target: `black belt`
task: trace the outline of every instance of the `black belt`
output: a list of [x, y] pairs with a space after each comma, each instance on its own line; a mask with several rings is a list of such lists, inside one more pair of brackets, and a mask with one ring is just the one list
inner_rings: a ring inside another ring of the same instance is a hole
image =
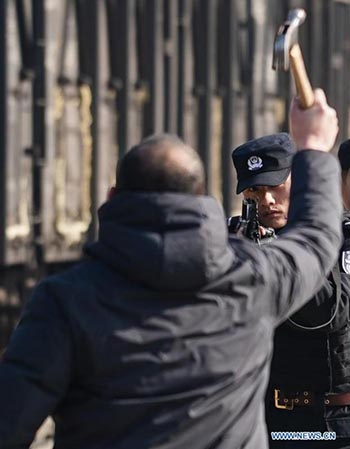
[[286, 393], [278, 389], [274, 389], [274, 404], [277, 409], [293, 410], [295, 406], [312, 406], [320, 402], [327, 406], [341, 406], [350, 405], [350, 392], [340, 393], [317, 393], [309, 391], [305, 391], [293, 393]]

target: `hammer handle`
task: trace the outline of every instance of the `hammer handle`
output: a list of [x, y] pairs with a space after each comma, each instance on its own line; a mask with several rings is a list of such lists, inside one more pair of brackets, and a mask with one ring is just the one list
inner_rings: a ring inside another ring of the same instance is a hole
[[299, 104], [302, 109], [308, 109], [313, 105], [314, 101], [314, 94], [306, 71], [304, 62], [300, 47], [298, 44], [294, 44], [291, 48], [289, 53], [290, 59], [290, 64], [291, 68], [294, 78], [299, 99]]

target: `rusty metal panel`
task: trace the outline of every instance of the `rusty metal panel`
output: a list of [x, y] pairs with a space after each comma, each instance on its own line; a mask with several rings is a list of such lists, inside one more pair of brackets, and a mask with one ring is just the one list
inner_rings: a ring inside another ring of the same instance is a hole
[[[81, 92], [79, 84], [79, 74], [78, 27], [74, 1], [67, 0], [63, 2], [51, 3], [46, 12], [47, 27], [50, 31], [47, 37], [47, 62], [48, 66], [47, 87], [47, 111], [49, 123], [47, 134], [47, 157], [44, 192], [46, 209], [44, 218], [46, 251], [46, 261], [51, 262], [73, 258], [80, 255], [81, 243], [87, 232], [90, 222], [90, 205], [86, 203], [86, 189], [90, 200], [90, 185], [91, 145], [89, 137], [89, 126], [91, 110], [91, 93], [88, 87]], [[80, 169], [84, 151], [86, 164], [85, 171]], [[80, 123], [84, 117], [84, 124]]]
[[[105, 198], [108, 186], [115, 182], [115, 167], [119, 157], [148, 133], [169, 131], [178, 133], [199, 151], [205, 163], [208, 192], [221, 200], [228, 215], [239, 210], [240, 197], [234, 194], [235, 180], [230, 155], [232, 148], [250, 138], [280, 130], [288, 130], [287, 112], [294, 85], [289, 73], [274, 73], [271, 68], [273, 38], [278, 27], [284, 21], [290, 8], [305, 7], [308, 17], [300, 29], [300, 42], [313, 86], [323, 87], [340, 117], [339, 141], [349, 137], [350, 71], [350, 4], [347, 0], [167, 0], [3, 0], [0, 4], [0, 262], [5, 271], [0, 279], [0, 295], [17, 291], [19, 305], [24, 289], [17, 290], [12, 286], [19, 278], [35, 280], [44, 272], [56, 272], [64, 263], [80, 259], [83, 245], [97, 234], [96, 210]], [[12, 271], [6, 283], [6, 270]]]
[[94, 9], [96, 5], [94, 1], [66, 0], [66, 2], [51, 2], [46, 9], [46, 19], [49, 32], [46, 57], [48, 69], [47, 84], [47, 161], [45, 169], [44, 192], [45, 199], [44, 234], [46, 256], [45, 263], [80, 259], [82, 246], [93, 232], [95, 202], [94, 183], [98, 182], [94, 172], [98, 168], [95, 159], [95, 151], [97, 128], [96, 96], [95, 92], [96, 78], [97, 15]]
[[5, 1], [1, 3], [0, 19], [2, 23], [0, 29], [1, 48], [0, 53], [1, 60], [0, 74], [0, 99], [1, 109], [0, 116], [1, 144], [0, 152], [1, 156], [1, 202], [0, 239], [0, 265], [10, 265], [28, 262], [28, 254], [27, 249], [32, 239], [31, 230], [31, 194], [32, 190], [31, 161], [25, 151], [31, 147], [32, 135], [32, 81], [29, 75], [29, 70], [22, 70], [25, 65], [21, 58], [20, 31], [18, 26], [16, 6], [14, 2]]

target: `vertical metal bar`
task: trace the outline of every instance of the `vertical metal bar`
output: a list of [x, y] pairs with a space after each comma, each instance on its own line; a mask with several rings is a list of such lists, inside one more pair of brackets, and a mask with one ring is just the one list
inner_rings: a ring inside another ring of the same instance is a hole
[[347, 82], [349, 75], [345, 70], [346, 66], [346, 58], [347, 54], [346, 43], [346, 36], [349, 25], [346, 14], [348, 5], [341, 3], [334, 3], [335, 13], [335, 18], [337, 26], [335, 39], [336, 45], [336, 50], [333, 56], [334, 60], [334, 68], [337, 74], [336, 84], [337, 88], [336, 95], [337, 100], [335, 106], [339, 116], [339, 125], [340, 131], [339, 138], [343, 140], [348, 137], [347, 132], [347, 128], [348, 124], [346, 120], [349, 104], [345, 101], [347, 100], [345, 92], [348, 85]]
[[175, 134], [177, 128], [176, 124], [177, 116], [178, 75], [178, 61], [177, 34], [178, 0], [164, 0], [164, 48], [165, 52], [164, 69], [164, 85], [165, 89], [164, 96], [164, 130]]
[[5, 237], [6, 227], [6, 213], [7, 207], [6, 184], [6, 169], [7, 159], [6, 155], [7, 147], [7, 105], [6, 92], [7, 78], [6, 73], [7, 63], [7, 30], [6, 26], [7, 16], [7, 1], [1, 1], [0, 4], [0, 133], [1, 137], [0, 144], [0, 175], [1, 177], [0, 186], [0, 263], [3, 264], [6, 262], [6, 241]]
[[310, 41], [310, 64], [306, 67], [310, 75], [311, 84], [314, 86], [322, 86], [323, 76], [323, 70], [319, 70], [319, 64], [314, 63], [317, 61], [321, 61], [323, 57], [322, 49], [323, 47], [323, 40], [322, 19], [321, 21], [322, 13], [322, 1], [316, 0], [312, 0], [310, 7], [309, 13], [307, 18], [308, 22], [307, 25], [310, 30], [311, 35], [312, 39]]
[[[329, 6], [329, 0], [322, 0], [323, 5], [322, 14], [322, 18], [320, 19], [322, 22], [322, 32], [325, 37], [324, 39], [323, 46], [322, 50], [324, 59], [327, 63], [323, 71], [324, 83], [323, 85], [327, 93], [327, 98], [329, 93], [328, 88], [330, 81], [330, 66], [329, 62], [330, 42], [329, 35], [330, 37], [330, 29]], [[316, 66], [320, 64], [315, 62]]]
[[57, 81], [59, 85], [63, 86], [67, 83], [69, 83], [69, 79], [65, 72], [65, 59], [67, 50], [68, 38], [68, 25], [71, 12], [73, 5], [72, 0], [65, 0], [64, 5], [63, 20], [62, 35], [62, 39], [58, 53], [59, 54], [58, 61], [58, 68]]
[[[346, 125], [343, 130], [344, 133], [346, 133], [346, 138], [350, 137], [350, 110], [349, 106], [350, 102], [350, 78], [348, 75], [350, 72], [350, 28], [347, 24], [346, 29], [346, 35], [344, 40], [345, 54], [345, 65], [344, 70], [346, 75], [345, 80], [346, 78], [346, 83], [344, 87], [346, 94], [344, 99], [346, 107], [345, 110], [345, 121]], [[345, 23], [348, 24], [350, 23], [350, 4], [348, 4], [346, 10], [346, 14]]]
[[144, 11], [146, 17], [147, 37], [147, 45], [149, 48], [149, 60], [145, 67], [146, 78], [149, 89], [149, 99], [145, 104], [144, 113], [143, 134], [146, 135], [163, 131], [163, 116], [164, 106], [163, 102], [164, 88], [164, 66], [163, 47], [164, 43], [163, 34], [163, 4], [162, 0], [147, 0], [147, 6]]
[[123, 5], [122, 9], [123, 13], [123, 19], [125, 22], [125, 36], [124, 51], [122, 52], [123, 60], [121, 65], [123, 85], [123, 89], [117, 97], [117, 101], [121, 101], [118, 105], [118, 110], [120, 114], [118, 121], [119, 147], [119, 154], [122, 155], [130, 148], [132, 139], [132, 124], [130, 115], [131, 111], [132, 97], [134, 87], [132, 83], [131, 62], [131, 59], [133, 55], [133, 39], [135, 32], [135, 24], [134, 20], [135, 14], [135, 0], [122, 0]]
[[149, 48], [146, 44], [148, 40], [147, 32], [146, 19], [146, 4], [144, 3], [149, 0], [137, 0], [136, 7], [136, 29], [137, 63], [137, 88], [141, 88], [149, 94], [149, 87], [147, 83], [147, 68], [149, 56]]
[[215, 74], [214, 67], [215, 69], [216, 57], [215, 50], [216, 46], [215, 25], [216, 16], [215, 11], [215, 0], [201, 0], [197, 5], [196, 11], [197, 33], [195, 45], [195, 50], [197, 54], [196, 82], [195, 91], [198, 101], [198, 120], [197, 125], [198, 141], [197, 145], [205, 165], [207, 175], [206, 184], [207, 189], [211, 194], [210, 190], [212, 183], [212, 160], [211, 147], [212, 125], [212, 98], [216, 85]]
[[131, 60], [133, 53], [133, 46], [135, 31], [135, 0], [108, 0], [106, 4], [107, 8], [107, 13], [109, 44], [109, 55], [111, 76], [110, 79], [110, 85], [117, 93], [116, 97], [118, 116], [118, 130], [117, 134], [119, 150], [119, 154], [122, 155], [130, 148], [131, 144], [133, 129], [132, 131], [131, 115], [132, 95], [134, 87], [132, 83]]
[[179, 0], [178, 11], [178, 81], [177, 120], [177, 133], [184, 138], [185, 132], [185, 110], [186, 86], [187, 74], [189, 69], [189, 65], [187, 57], [187, 49], [190, 44], [190, 26], [191, 22], [192, 0]]
[[223, 204], [225, 210], [227, 214], [231, 213], [233, 207], [234, 197], [234, 182], [233, 169], [230, 156], [234, 145], [234, 105], [235, 95], [234, 91], [235, 67], [237, 60], [235, 36], [237, 32], [235, 8], [235, 0], [224, 0], [221, 4], [221, 18], [218, 47], [218, 53], [219, 57], [218, 66], [220, 71], [219, 76], [220, 83], [219, 88], [222, 98], [223, 107], [222, 128], [222, 145], [221, 149], [222, 165], [222, 182]]
[[94, 66], [95, 61], [94, 56], [90, 54], [94, 47], [94, 40], [96, 29], [95, 18], [90, 15], [96, 11], [94, 0], [75, 0], [78, 36], [77, 35], [78, 43], [79, 65], [79, 83], [82, 84], [92, 85], [92, 75], [96, 69]]
[[328, 77], [327, 78], [327, 84], [328, 100], [334, 105], [334, 87], [335, 89], [334, 82], [335, 82], [332, 64], [332, 58], [334, 47], [334, 25], [335, 27], [334, 20], [334, 13], [333, 15], [334, 6], [333, 2], [327, 1], [327, 17], [329, 36], [327, 41], [328, 43], [327, 60], [330, 62], [327, 66]]
[[42, 226], [43, 222], [42, 213], [42, 195], [43, 169], [45, 162], [45, 141], [46, 137], [45, 126], [46, 96], [45, 56], [45, 49], [46, 45], [45, 34], [45, 13], [44, 0], [32, 0], [33, 26], [34, 64], [33, 99], [33, 115], [32, 119], [33, 133], [33, 237], [35, 260], [39, 268], [44, 264], [44, 247]]
[[254, 30], [252, 16], [252, 6], [250, 0], [242, 0], [236, 3], [236, 7], [237, 15], [239, 19], [238, 48], [239, 55], [240, 85], [242, 93], [242, 97], [244, 104], [244, 109], [245, 117], [243, 121], [245, 128], [245, 140], [254, 136], [254, 124], [252, 120], [253, 112], [253, 94], [252, 90], [253, 68], [254, 46]]
[[16, 0], [16, 11], [20, 44], [21, 60], [21, 77], [25, 79], [32, 77], [33, 61], [33, 47], [32, 38], [33, 36], [31, 24], [32, 20], [30, 8], [30, 3], [26, 0]]
[[248, 58], [249, 64], [247, 72], [248, 79], [247, 84], [248, 84], [247, 95], [247, 136], [248, 140], [249, 140], [255, 137], [255, 126], [254, 113], [255, 109], [254, 104], [254, 96], [253, 73], [253, 66], [255, 47], [255, 34], [254, 21], [252, 11], [252, 0], [247, 0], [246, 7], [247, 8], [246, 15], [247, 19], [248, 41]]
[[337, 9], [338, 5], [334, 2], [330, 2], [329, 9], [329, 21], [330, 25], [329, 32], [330, 32], [329, 37], [330, 44], [328, 57], [330, 62], [329, 67], [330, 65], [330, 83], [328, 87], [329, 91], [329, 100], [331, 103], [337, 110], [340, 116], [339, 100], [342, 96], [344, 87], [341, 83], [339, 68], [339, 64], [341, 63], [341, 56], [339, 53], [339, 44], [338, 39], [340, 39], [341, 30], [342, 26], [341, 19], [337, 13]]
[[105, 0], [105, 10], [107, 29], [107, 35], [108, 47], [107, 51], [108, 57], [108, 67], [109, 71], [108, 84], [108, 90], [110, 94], [110, 104], [113, 109], [112, 115], [113, 119], [113, 132], [115, 152], [115, 156], [117, 161], [121, 151], [124, 151], [124, 145], [127, 138], [123, 134], [123, 130], [118, 130], [118, 121], [123, 118], [118, 116], [118, 102], [117, 95], [118, 89], [120, 90], [122, 86], [119, 77], [118, 68], [120, 65], [119, 61], [118, 40], [119, 42], [118, 35], [119, 24], [117, 27], [118, 19], [118, 8], [117, 4], [118, 0]]
[[[91, 185], [91, 210], [95, 211], [97, 207], [97, 183], [98, 165], [99, 161], [98, 156], [98, 140], [97, 136], [98, 132], [98, 101], [99, 89], [98, 85], [99, 81], [98, 76], [98, 34], [97, 30], [99, 21], [99, 7], [100, 3], [93, 0], [75, 0], [78, 36], [79, 70], [79, 85], [89, 85], [91, 92], [91, 108], [92, 122], [90, 127], [92, 139], [92, 168], [90, 187]], [[91, 213], [91, 223], [88, 233], [88, 239], [93, 239], [97, 233], [97, 219], [96, 214]]]
[[308, 74], [310, 74], [309, 68], [311, 67], [312, 49], [313, 38], [315, 37], [314, 30], [313, 28], [315, 24], [314, 19], [314, 11], [312, 6], [312, 0], [308, 0], [306, 7], [304, 3], [299, 1], [292, 3], [293, 7], [297, 7], [304, 8], [307, 13], [306, 21], [303, 25], [299, 27], [298, 34], [298, 38], [300, 46], [302, 50], [303, 57]]
[[135, 32], [134, 28], [135, 6], [135, 0], [122, 0], [121, 15], [125, 25], [122, 29], [124, 36], [124, 43], [123, 48], [120, 48], [121, 51], [122, 63], [120, 68], [122, 72], [121, 75], [123, 88], [117, 95], [117, 101], [119, 114], [118, 124], [119, 146], [119, 154], [122, 155], [130, 148], [132, 139], [132, 132], [131, 113], [132, 95], [134, 87], [132, 84], [131, 63], [131, 58], [133, 54], [133, 39]]
[[[324, 89], [327, 89], [329, 71], [326, 69], [329, 65], [329, 60], [327, 60], [328, 53], [329, 39], [329, 26], [328, 9], [327, 5], [329, 4], [328, 0], [323, 0], [322, 3], [321, 17], [319, 18], [321, 25], [321, 30], [323, 38], [322, 53], [322, 57], [326, 63], [326, 68], [322, 72], [322, 78], [323, 80], [322, 85]], [[315, 66], [319, 68], [319, 61], [314, 61]]]
[[90, 7], [92, 21], [91, 34], [92, 32], [91, 47], [91, 53], [90, 57], [92, 62], [91, 73], [92, 85], [91, 83], [92, 98], [91, 111], [93, 119], [91, 124], [92, 144], [92, 166], [91, 189], [91, 207], [92, 211], [90, 228], [88, 234], [88, 239], [93, 240], [97, 237], [98, 231], [98, 222], [96, 213], [99, 205], [98, 202], [98, 185], [99, 181], [98, 177], [99, 169], [99, 141], [98, 137], [99, 127], [99, 47], [99, 14], [101, 3], [94, 0], [91, 0]]
[[[277, 71], [278, 83], [278, 90], [279, 96], [284, 102], [284, 119], [281, 125], [280, 130], [287, 130], [289, 125], [288, 122], [288, 117], [290, 94], [291, 80], [290, 71], [285, 72]], [[278, 25], [282, 24], [286, 20], [290, 7], [289, 2], [278, 2], [278, 6], [280, 13], [280, 17]]]

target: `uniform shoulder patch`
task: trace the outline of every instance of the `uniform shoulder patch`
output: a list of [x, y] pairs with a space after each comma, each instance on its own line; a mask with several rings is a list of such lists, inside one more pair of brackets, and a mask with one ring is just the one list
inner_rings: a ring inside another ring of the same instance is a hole
[[347, 274], [350, 274], [350, 249], [347, 249], [342, 251], [342, 257], [341, 255], [342, 263], [342, 267], [343, 271]]
[[343, 234], [345, 239], [349, 239], [350, 237], [350, 220], [347, 216], [346, 218], [343, 218], [342, 225]]

